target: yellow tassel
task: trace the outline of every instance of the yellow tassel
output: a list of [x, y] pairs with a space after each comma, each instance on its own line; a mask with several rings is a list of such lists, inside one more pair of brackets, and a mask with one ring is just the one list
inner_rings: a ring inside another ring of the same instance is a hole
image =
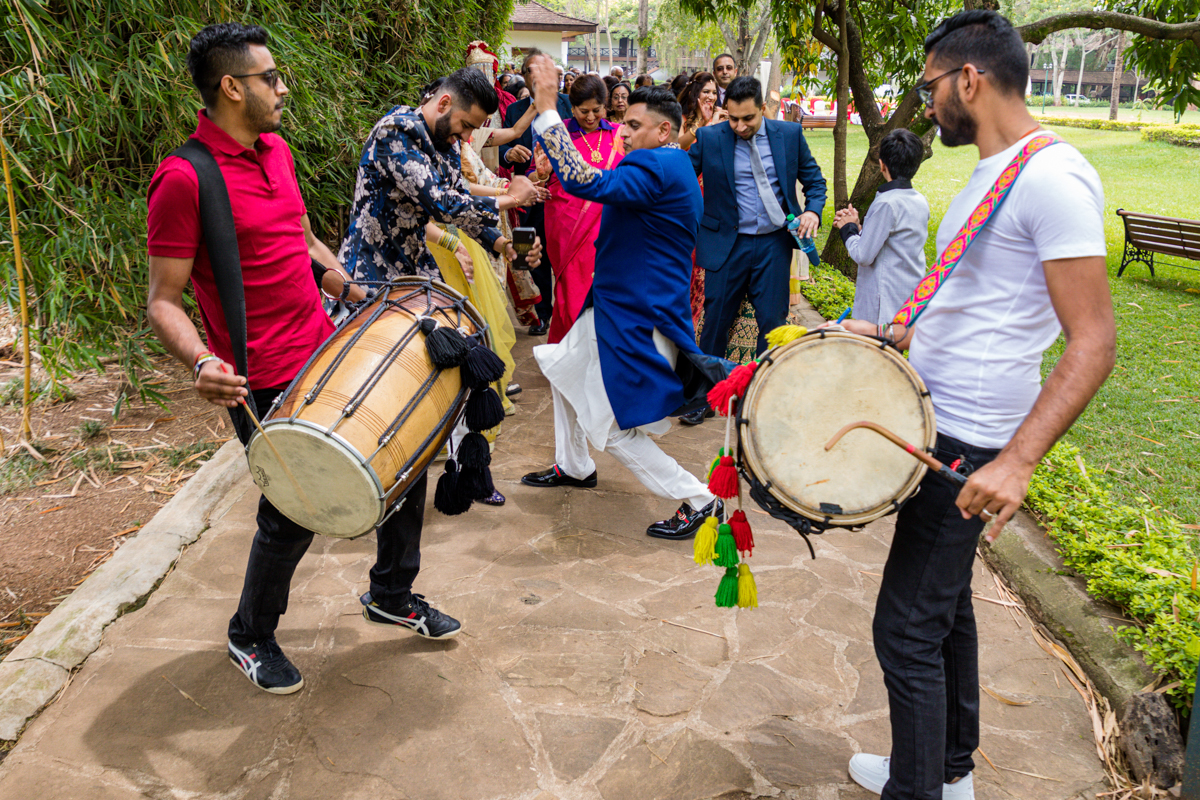
[[718, 520], [714, 515], [706, 518], [694, 538], [694, 562], [700, 565], [711, 564], [716, 555], [715, 549], [718, 533]]
[[771, 347], [779, 347], [803, 336], [807, 334], [807, 329], [801, 326], [788, 324], [776, 328], [767, 333], [766, 340]]
[[738, 597], [737, 606], [743, 608], [758, 608], [758, 601], [756, 583], [754, 577], [747, 564], [743, 561], [738, 568]]

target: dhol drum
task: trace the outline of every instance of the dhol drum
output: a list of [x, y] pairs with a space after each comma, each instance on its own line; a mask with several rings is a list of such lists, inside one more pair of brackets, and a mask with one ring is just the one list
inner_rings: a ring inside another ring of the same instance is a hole
[[751, 482], [752, 495], [766, 492], [774, 501], [815, 523], [813, 529], [860, 526], [892, 512], [915, 492], [927, 466], [873, 431], [852, 429], [828, 452], [824, 445], [845, 425], [859, 420], [871, 420], [917, 446], [931, 451], [937, 437], [932, 404], [927, 389], [913, 367], [891, 347], [869, 337], [838, 331], [817, 331], [770, 351], [761, 361], [740, 404], [738, 432], [743, 468]]
[[428, 355], [419, 323], [425, 317], [469, 335], [488, 335], [484, 320], [463, 296], [436, 280], [403, 277], [382, 287], [373, 301], [357, 309], [320, 348], [263, 419], [261, 432], [256, 432], [246, 447], [252, 477], [265, 496], [288, 518], [310, 530], [331, 537], [352, 538], [369, 532], [386, 518], [444, 445], [469, 396], [458, 369], [437, 369]]

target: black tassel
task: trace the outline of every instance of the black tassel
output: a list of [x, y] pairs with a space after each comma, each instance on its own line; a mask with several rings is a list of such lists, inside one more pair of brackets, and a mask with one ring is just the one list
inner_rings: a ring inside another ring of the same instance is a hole
[[446, 463], [445, 471], [437, 483], [434, 498], [434, 505], [437, 510], [446, 515], [451, 516], [462, 514], [468, 510], [472, 504], [472, 498], [466, 494], [460, 480], [460, 476], [456, 462], [452, 459]]
[[461, 368], [462, 382], [471, 389], [480, 389], [487, 385], [500, 380], [505, 372], [505, 365], [501, 358], [490, 349], [482, 344], [477, 344], [469, 349]]
[[504, 410], [498, 394], [489, 386], [481, 390], [472, 390], [466, 406], [465, 417], [466, 424], [471, 431], [480, 432], [494, 427], [500, 424], [504, 418]]
[[457, 460], [463, 469], [484, 469], [490, 465], [491, 457], [489, 445], [486, 438], [480, 433], [472, 432], [466, 434], [458, 448]]
[[459, 366], [463, 363], [468, 351], [468, 345], [461, 333], [452, 328], [439, 326], [426, 336], [425, 343], [429, 355], [435, 366], [440, 369], [444, 369]]
[[431, 317], [421, 317], [418, 323], [419, 328], [423, 334], [428, 335], [437, 327], [437, 321]]
[[475, 500], [482, 500], [490, 497], [495, 490], [489, 467], [483, 467], [478, 469], [464, 467], [459, 474], [458, 485], [461, 492]]

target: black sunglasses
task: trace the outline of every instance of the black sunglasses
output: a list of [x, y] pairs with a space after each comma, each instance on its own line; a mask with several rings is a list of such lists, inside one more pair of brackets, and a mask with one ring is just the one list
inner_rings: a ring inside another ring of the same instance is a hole
[[[271, 90], [275, 90], [281, 75], [279, 69], [275, 68], [264, 72], [247, 74], [231, 75], [229, 77], [241, 79], [252, 77], [262, 77]], [[214, 89], [221, 86], [219, 81]]]
[[[930, 87], [937, 82], [948, 76], [962, 71], [966, 65], [948, 71], [918, 85], [916, 89], [922, 102], [927, 106], [932, 105], [932, 92]], [[985, 74], [985, 71], [976, 69], [978, 74]]]

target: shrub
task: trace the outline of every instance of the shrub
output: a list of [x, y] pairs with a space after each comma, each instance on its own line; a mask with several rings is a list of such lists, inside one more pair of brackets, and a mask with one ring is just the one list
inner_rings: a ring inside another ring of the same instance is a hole
[[[54, 2], [5, 3], [0, 16], [0, 105], [16, 188], [22, 246], [31, 278], [35, 332], [45, 367], [57, 376], [72, 368], [101, 367], [100, 358], [115, 354], [135, 385], [148, 346], [154, 346], [143, 316], [146, 279], [146, 189], [157, 163], [193, 131], [200, 103], [185, 66], [189, 38], [206, 24], [229, 19], [263, 24], [271, 32], [273, 55], [286, 74], [291, 94], [283, 132], [292, 148], [309, 215], [319, 236], [332, 243], [339, 237], [363, 140], [378, 117], [397, 102], [413, 102], [425, 81], [462, 66], [468, 42], [481, 37], [498, 46], [512, 8], [512, 0], [429, 0], [419, 3], [382, 3], [371, 0], [254, 0], [232, 4], [210, 0], [58, 0]], [[3, 301], [15, 307], [15, 284], [9, 245], [0, 249]], [[0, 240], [10, 240], [8, 214], [0, 215]]]
[[1192, 698], [1200, 649], [1200, 592], [1197, 588], [1197, 573], [1200, 568], [1200, 543], [1196, 535], [1148, 504], [1132, 507], [1116, 502], [1101, 479], [1086, 471], [1078, 449], [1061, 441], [1046, 457], [1032, 479], [1026, 503], [1051, 534], [1066, 565], [1086, 579], [1089, 593], [1116, 603], [1141, 624], [1121, 629], [1116, 635], [1134, 645], [1153, 669], [1182, 684], [1168, 695], [1176, 707], [1185, 708]]
[[811, 281], [800, 283], [801, 292], [822, 316], [828, 319], [835, 319], [847, 308], [853, 305], [856, 284], [838, 270], [823, 263], [821, 265], [809, 268]]
[[1142, 129], [1141, 137], [1144, 141], [1161, 142], [1184, 147], [1200, 147], [1200, 128], [1188, 126], [1178, 126], [1164, 127], [1149, 127]]

